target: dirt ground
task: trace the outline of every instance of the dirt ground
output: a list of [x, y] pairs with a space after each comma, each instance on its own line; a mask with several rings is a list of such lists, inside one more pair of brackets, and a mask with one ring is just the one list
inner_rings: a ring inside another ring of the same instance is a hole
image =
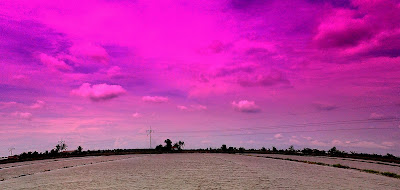
[[111, 156], [76, 158], [28, 162], [0, 165], [0, 189], [398, 189], [400, 185], [399, 179], [347, 169], [337, 168], [261, 157], [227, 154], [172, 154]]
[[390, 172], [398, 174], [400, 174], [400, 164], [384, 162], [382, 162], [370, 160], [352, 159], [348, 158], [332, 157], [320, 156], [299, 156], [293, 155], [271, 154], [250, 154], [248, 155], [261, 156], [278, 158], [287, 159], [291, 159], [305, 161], [315, 162], [319, 162], [332, 165], [335, 164], [339, 164], [347, 166], [354, 168], [362, 169], [366, 169], [373, 170], [381, 172]]

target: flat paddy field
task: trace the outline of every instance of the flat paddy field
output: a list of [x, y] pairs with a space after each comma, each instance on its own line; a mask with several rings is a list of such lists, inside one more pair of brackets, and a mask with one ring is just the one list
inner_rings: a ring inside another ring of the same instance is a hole
[[[4, 164], [0, 165], [0, 189], [400, 189], [400, 179], [385, 176], [378, 174], [363, 172], [359, 170], [369, 169], [381, 172], [387, 172], [400, 173], [400, 165], [387, 163], [387, 164], [372, 161], [349, 159], [322, 157], [280, 155], [266, 154], [213, 154], [186, 153], [182, 154], [143, 154], [69, 158], [44, 160]], [[292, 159], [324, 163], [329, 165], [338, 164], [345, 165], [356, 169], [335, 168], [330, 166], [305, 163], [297, 161], [283, 160]]]

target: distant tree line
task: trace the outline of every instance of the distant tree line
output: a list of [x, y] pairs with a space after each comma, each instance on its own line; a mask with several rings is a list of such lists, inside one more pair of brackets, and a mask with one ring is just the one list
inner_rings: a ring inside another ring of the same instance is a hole
[[5, 163], [33, 160], [70, 157], [110, 155], [129, 154], [146, 154], [169, 153], [232, 153], [230, 154], [239, 153], [248, 153], [271, 154], [286, 154], [304, 156], [324, 156], [341, 157], [372, 160], [397, 163], [400, 163], [400, 158], [388, 153], [389, 154], [384, 155], [350, 152], [351, 153], [339, 150], [335, 147], [333, 147], [327, 151], [323, 150], [307, 148], [299, 149], [295, 149], [292, 145], [286, 149], [277, 149], [276, 147], [268, 148], [263, 147], [260, 149], [246, 149], [243, 147], [235, 148], [237, 147], [229, 147], [225, 144], [218, 148], [195, 149], [183, 150], [185, 143], [182, 141], [178, 141], [174, 143], [169, 139], [164, 140], [164, 146], [160, 144], [154, 149], [126, 149], [88, 150], [84, 151], [82, 147], [78, 146], [75, 150], [70, 151], [66, 151], [68, 146], [62, 141], [57, 144], [52, 150], [43, 152], [24, 152], [19, 155], [10, 156], [9, 159], [0, 160], [0, 164]]
[[181, 152], [183, 147], [184, 147], [184, 142], [182, 141], [175, 142], [173, 145], [172, 142], [170, 139], [167, 139], [164, 141], [165, 145], [166, 146], [161, 145], [161, 144], [157, 146], [156, 146], [155, 150], [159, 152]]

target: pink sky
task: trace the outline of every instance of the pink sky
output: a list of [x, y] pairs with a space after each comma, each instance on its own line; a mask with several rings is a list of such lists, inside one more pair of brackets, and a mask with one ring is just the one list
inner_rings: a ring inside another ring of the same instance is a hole
[[150, 145], [146, 132], [151, 124], [153, 131], [153, 146], [162, 143], [167, 137], [174, 141], [184, 140], [187, 148], [219, 147], [224, 143], [230, 146], [250, 148], [286, 148], [293, 144], [295, 148], [309, 147], [328, 150], [334, 145], [341, 150], [384, 154], [389, 153], [400, 155], [400, 52], [400, 2], [396, 0], [347, 0], [249, 1], [233, 0], [200, 2], [194, 1], [58, 1], [30, 0], [24, 1], [2, 0], [0, 7], [0, 155], [5, 156], [9, 147], [16, 147], [15, 153], [50, 150], [61, 138], [73, 149], [80, 145], [85, 149], [146, 148]]

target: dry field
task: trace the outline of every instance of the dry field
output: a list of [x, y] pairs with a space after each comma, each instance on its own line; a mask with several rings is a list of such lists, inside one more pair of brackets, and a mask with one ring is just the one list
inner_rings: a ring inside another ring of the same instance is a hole
[[[400, 179], [362, 172], [355, 170], [338, 168], [267, 158], [243, 155], [221, 154], [198, 154], [173, 154], [108, 156], [47, 160], [0, 165], [0, 185], [0, 189], [398, 189], [400, 185]], [[331, 159], [322, 157], [326, 161]]]
[[265, 157], [270, 157], [286, 159], [291, 159], [304, 161], [317, 162], [328, 164], [330, 165], [339, 164], [351, 167], [351, 168], [366, 169], [373, 170], [381, 172], [390, 172], [398, 174], [400, 174], [400, 164], [393, 163], [383, 162], [368, 160], [355, 159], [345, 158], [332, 157], [320, 156], [300, 156], [292, 155], [272, 154], [247, 154], [250, 155]]

